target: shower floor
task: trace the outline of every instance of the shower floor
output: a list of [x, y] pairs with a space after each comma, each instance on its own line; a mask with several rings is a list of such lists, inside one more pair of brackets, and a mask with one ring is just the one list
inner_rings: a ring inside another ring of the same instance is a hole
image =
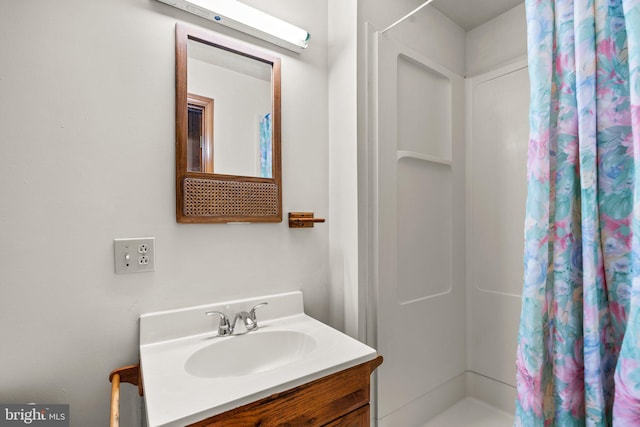
[[513, 427], [514, 416], [474, 398], [465, 398], [432, 419], [421, 427]]

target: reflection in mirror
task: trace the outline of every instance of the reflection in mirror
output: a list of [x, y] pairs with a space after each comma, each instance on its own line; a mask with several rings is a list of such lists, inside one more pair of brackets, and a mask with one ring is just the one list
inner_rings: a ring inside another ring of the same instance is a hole
[[[271, 65], [263, 62], [194, 40], [189, 40], [187, 45], [188, 61], [187, 89], [190, 98], [202, 98], [214, 101], [216, 108], [210, 120], [203, 123], [198, 117], [203, 118], [202, 107], [190, 101], [189, 135], [194, 134], [193, 140], [190, 139], [190, 146], [194, 144], [193, 152], [200, 152], [203, 158], [207, 151], [211, 152], [213, 167], [208, 169], [203, 162], [198, 168], [188, 170], [221, 174], [272, 178], [271, 109]], [[213, 129], [213, 138], [208, 138], [201, 131], [208, 126]], [[193, 122], [194, 130], [190, 129]]]
[[280, 157], [280, 60], [247, 47], [236, 41], [182, 25], [176, 24], [176, 213], [178, 222], [280, 222], [282, 218], [281, 162]]
[[192, 172], [198, 172], [213, 173], [214, 169], [213, 154], [214, 156], [213, 143], [213, 99], [189, 93], [188, 96], [188, 135], [187, 158], [187, 171]]

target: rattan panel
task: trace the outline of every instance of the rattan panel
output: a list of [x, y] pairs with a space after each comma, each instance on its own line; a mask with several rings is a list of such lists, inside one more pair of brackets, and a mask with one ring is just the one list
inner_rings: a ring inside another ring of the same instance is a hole
[[224, 181], [209, 179], [185, 178], [183, 186], [184, 194], [184, 205], [183, 212], [185, 216], [198, 217], [234, 216], [255, 217], [274, 216], [279, 214], [278, 184], [254, 182]]

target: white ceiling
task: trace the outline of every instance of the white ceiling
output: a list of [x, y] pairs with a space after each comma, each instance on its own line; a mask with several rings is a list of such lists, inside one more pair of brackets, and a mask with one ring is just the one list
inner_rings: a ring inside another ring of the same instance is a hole
[[[435, 0], [432, 4], [433, 6], [460, 26], [468, 31], [484, 23], [518, 5], [525, 0]], [[419, 5], [424, 2], [422, 0], [416, 4]]]

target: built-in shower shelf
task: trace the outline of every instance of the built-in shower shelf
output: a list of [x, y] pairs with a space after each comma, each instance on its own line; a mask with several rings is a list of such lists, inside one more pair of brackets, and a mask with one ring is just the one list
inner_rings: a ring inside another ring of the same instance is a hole
[[448, 159], [441, 158], [420, 153], [411, 151], [401, 150], [397, 150], [397, 159], [399, 160], [405, 158], [409, 158], [421, 160], [445, 165], [450, 166], [452, 165], [452, 161]]

